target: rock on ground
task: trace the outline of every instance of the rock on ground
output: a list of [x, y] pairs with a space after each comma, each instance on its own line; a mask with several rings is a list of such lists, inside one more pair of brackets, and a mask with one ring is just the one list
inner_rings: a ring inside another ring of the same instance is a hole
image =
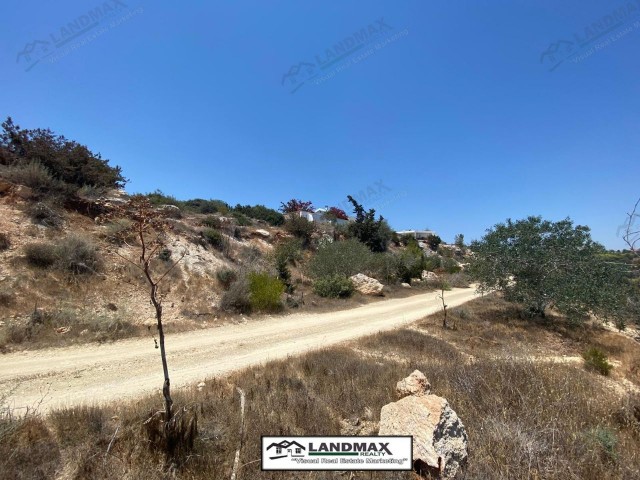
[[[468, 438], [463, 424], [444, 398], [430, 394], [425, 394], [425, 389], [416, 388], [418, 394], [411, 394], [395, 402], [382, 406], [379, 430], [379, 435], [413, 435], [413, 455], [414, 469], [420, 473], [429, 473], [443, 479], [454, 479], [466, 461], [468, 454]], [[422, 373], [416, 370], [410, 377], [398, 383], [404, 393], [410, 389], [406, 386], [411, 383], [424, 385], [424, 381], [428, 382]]]
[[437, 281], [439, 278], [437, 274], [436, 273], [425, 270], [424, 269], [421, 276], [423, 280], [430, 281]]
[[396, 386], [396, 391], [400, 399], [410, 395], [422, 396], [430, 394], [431, 386], [428, 380], [424, 374], [418, 370], [416, 370], [404, 379], [398, 382]]
[[383, 288], [383, 284], [377, 280], [360, 273], [359, 274], [353, 275], [350, 279], [354, 285], [355, 289], [359, 292], [365, 295], [382, 295]]

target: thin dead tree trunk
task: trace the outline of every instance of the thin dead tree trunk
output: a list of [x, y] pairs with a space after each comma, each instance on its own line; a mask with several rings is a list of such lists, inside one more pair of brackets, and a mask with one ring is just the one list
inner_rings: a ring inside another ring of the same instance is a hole
[[445, 289], [444, 284], [441, 288], [441, 292], [439, 296], [437, 296], [441, 299], [442, 303], [444, 316], [443, 317], [443, 328], [447, 329], [447, 306], [445, 302], [445, 298], [444, 295]]
[[237, 387], [236, 388], [240, 396], [240, 408], [241, 412], [240, 431], [240, 442], [237, 450], [235, 456], [234, 463], [231, 476], [231, 480], [236, 480], [237, 476], [240, 454], [244, 443], [245, 427], [244, 429], [245, 419], [245, 392], [241, 388]]

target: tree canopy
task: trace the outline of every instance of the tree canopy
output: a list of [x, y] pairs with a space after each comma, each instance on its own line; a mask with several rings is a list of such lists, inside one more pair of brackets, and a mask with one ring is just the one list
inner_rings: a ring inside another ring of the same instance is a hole
[[392, 231], [384, 218], [380, 215], [377, 221], [375, 218], [375, 210], [371, 209], [367, 212], [350, 194], [347, 198], [354, 208], [354, 212], [356, 216], [355, 222], [351, 222], [348, 226], [350, 234], [369, 247], [372, 252], [382, 252], [386, 251], [392, 235]]
[[127, 181], [122, 175], [120, 166], [109, 166], [108, 160], [102, 158], [99, 153], [94, 153], [85, 146], [56, 134], [48, 129], [23, 129], [13, 123], [9, 116], [2, 124], [2, 134], [0, 134], [0, 164], [15, 167], [25, 167], [29, 165], [37, 164], [44, 168], [55, 179], [70, 187], [76, 188], [86, 186], [91, 186], [101, 188], [122, 188]]
[[606, 261], [604, 247], [591, 239], [589, 227], [575, 226], [569, 218], [555, 223], [533, 216], [515, 222], [510, 219], [493, 227], [480, 241], [475, 241], [470, 245], [475, 257], [470, 269], [474, 277], [478, 280], [480, 291], [503, 291], [507, 299], [523, 304], [529, 314], [543, 316], [548, 308], [552, 306], [562, 313], [575, 318], [591, 313], [607, 318], [617, 315], [624, 306], [628, 286], [624, 269], [617, 264]]

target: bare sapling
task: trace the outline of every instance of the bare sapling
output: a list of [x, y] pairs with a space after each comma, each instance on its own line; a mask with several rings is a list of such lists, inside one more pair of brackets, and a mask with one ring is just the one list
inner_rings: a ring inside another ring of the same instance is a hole
[[[149, 299], [154, 309], [158, 339], [156, 349], [159, 346], [164, 377], [162, 392], [164, 400], [164, 411], [152, 413], [145, 424], [153, 444], [161, 444], [169, 456], [173, 457], [177, 451], [192, 447], [194, 438], [197, 433], [197, 420], [194, 414], [188, 417], [186, 409], [181, 409], [178, 415], [174, 415], [173, 402], [171, 395], [171, 385], [165, 345], [165, 337], [162, 319], [163, 315], [162, 295], [159, 286], [178, 265], [186, 254], [186, 250], [174, 261], [164, 266], [158, 273], [151, 262], [165, 249], [167, 234], [171, 227], [159, 211], [153, 207], [147, 198], [141, 195], [135, 195], [124, 205], [113, 208], [109, 213], [103, 216], [102, 220], [126, 218], [132, 222], [127, 229], [118, 233], [120, 242], [133, 249], [138, 249], [139, 255], [135, 260], [117, 251], [114, 252], [141, 272], [148, 287]], [[136, 240], [137, 246], [127, 244], [127, 238]]]

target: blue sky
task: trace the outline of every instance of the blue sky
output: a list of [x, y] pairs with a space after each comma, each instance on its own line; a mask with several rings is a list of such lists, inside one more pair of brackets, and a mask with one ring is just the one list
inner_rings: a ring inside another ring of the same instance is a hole
[[[616, 231], [640, 193], [640, 87], [639, 76], [640, 4], [636, 1], [506, 1], [478, 2], [373, 1], [307, 2], [294, 1], [174, 2], [101, 2], [8, 0], [2, 6], [0, 114], [27, 128], [47, 127], [87, 145], [124, 169], [130, 192], [147, 192], [158, 188], [179, 198], [220, 198], [232, 204], [261, 203], [273, 207], [293, 197], [312, 200], [318, 206], [341, 204], [349, 193], [378, 210], [397, 229], [430, 227], [450, 242], [456, 232], [475, 239], [496, 222], [536, 214], [555, 221], [570, 216], [575, 222], [591, 226], [594, 238], [612, 249], [624, 247]], [[34, 40], [48, 41], [47, 49], [17, 56]], [[340, 45], [360, 47], [329, 67]], [[282, 78], [301, 62], [305, 62], [300, 74]], [[84, 34], [73, 36], [85, 23], [90, 27]]]

